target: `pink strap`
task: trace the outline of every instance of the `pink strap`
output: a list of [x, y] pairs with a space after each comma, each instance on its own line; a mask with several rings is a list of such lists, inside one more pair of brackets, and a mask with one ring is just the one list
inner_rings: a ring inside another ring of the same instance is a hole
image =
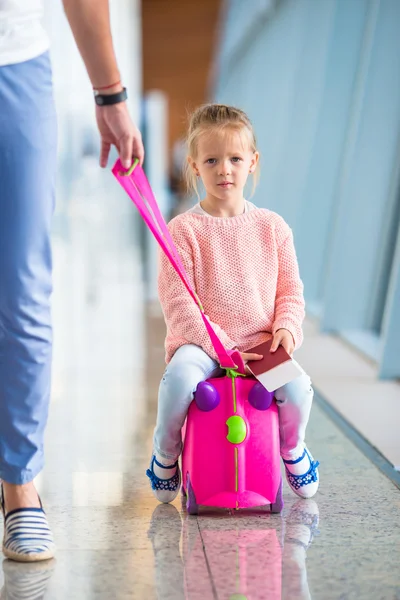
[[112, 171], [117, 180], [129, 196], [137, 208], [140, 214], [163, 250], [201, 312], [201, 315], [222, 368], [237, 369], [244, 374], [244, 365], [239, 352], [226, 350], [215, 332], [206, 315], [198, 297], [191, 285], [173, 240], [146, 177], [141, 167], [137, 165], [126, 174], [119, 159], [117, 159]]

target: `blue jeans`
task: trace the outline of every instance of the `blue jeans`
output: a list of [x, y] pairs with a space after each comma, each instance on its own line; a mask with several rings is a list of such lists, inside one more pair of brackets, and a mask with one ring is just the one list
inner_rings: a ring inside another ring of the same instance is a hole
[[[206, 379], [224, 374], [217, 363], [206, 354], [200, 347], [193, 345], [186, 345], [179, 348], [167, 367], [160, 385], [159, 391], [157, 420], [154, 436], [154, 449], [164, 458], [175, 462], [182, 450], [181, 430], [198, 384]], [[301, 376], [275, 391], [275, 396], [279, 411], [281, 455], [286, 459], [290, 459], [298, 455], [304, 447], [305, 434], [313, 399], [313, 391], [309, 377], [304, 371]]]
[[52, 79], [49, 55], [45, 53], [35, 59], [17, 64], [0, 67], [0, 478], [9, 483], [20, 484], [30, 482], [43, 467], [43, 436], [48, 414], [52, 347], [52, 333], [50, 313], [50, 297], [52, 289], [51, 274], [52, 267], [50, 241], [51, 222], [54, 206], [54, 194], [56, 163], [56, 117], [52, 94]]

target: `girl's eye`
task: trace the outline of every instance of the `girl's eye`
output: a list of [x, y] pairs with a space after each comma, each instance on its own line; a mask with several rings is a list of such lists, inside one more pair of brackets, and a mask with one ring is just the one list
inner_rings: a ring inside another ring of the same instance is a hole
[[215, 164], [216, 160], [217, 159], [211, 158], [209, 159], [207, 159], [206, 163], [209, 164]]
[[237, 163], [241, 161], [242, 159], [239, 157], [233, 157], [232, 160], [234, 163]]

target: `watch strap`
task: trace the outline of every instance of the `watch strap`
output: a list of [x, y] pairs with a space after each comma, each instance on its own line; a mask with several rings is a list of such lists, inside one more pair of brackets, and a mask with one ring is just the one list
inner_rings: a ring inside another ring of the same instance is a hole
[[127, 100], [127, 91], [125, 86], [122, 91], [112, 94], [105, 94], [95, 93], [95, 101], [98, 106], [107, 106], [112, 105], [123, 102]]

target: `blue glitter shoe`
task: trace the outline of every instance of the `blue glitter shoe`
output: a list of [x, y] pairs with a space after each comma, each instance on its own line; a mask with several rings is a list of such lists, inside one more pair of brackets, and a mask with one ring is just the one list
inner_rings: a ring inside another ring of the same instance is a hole
[[[314, 460], [307, 448], [304, 448], [303, 454], [295, 460], [287, 460], [283, 459], [285, 466], [286, 478], [289, 485], [295, 494], [305, 499], [313, 497], [317, 492], [319, 485], [319, 474], [318, 470], [319, 462]], [[296, 474], [291, 471], [290, 466], [292, 465], [296, 465], [300, 466], [300, 461], [304, 461], [305, 471], [303, 474]]]
[[[156, 457], [154, 454], [150, 463], [150, 467], [146, 472], [146, 474], [150, 480], [153, 493], [158, 500], [163, 503], [167, 503], [171, 502], [175, 499], [179, 492], [181, 484], [181, 475], [178, 463], [178, 461], [171, 465], [166, 466], [157, 461]], [[174, 475], [167, 479], [163, 479], [157, 476], [154, 472], [154, 465], [162, 469], [170, 470], [175, 468], [176, 470]]]

